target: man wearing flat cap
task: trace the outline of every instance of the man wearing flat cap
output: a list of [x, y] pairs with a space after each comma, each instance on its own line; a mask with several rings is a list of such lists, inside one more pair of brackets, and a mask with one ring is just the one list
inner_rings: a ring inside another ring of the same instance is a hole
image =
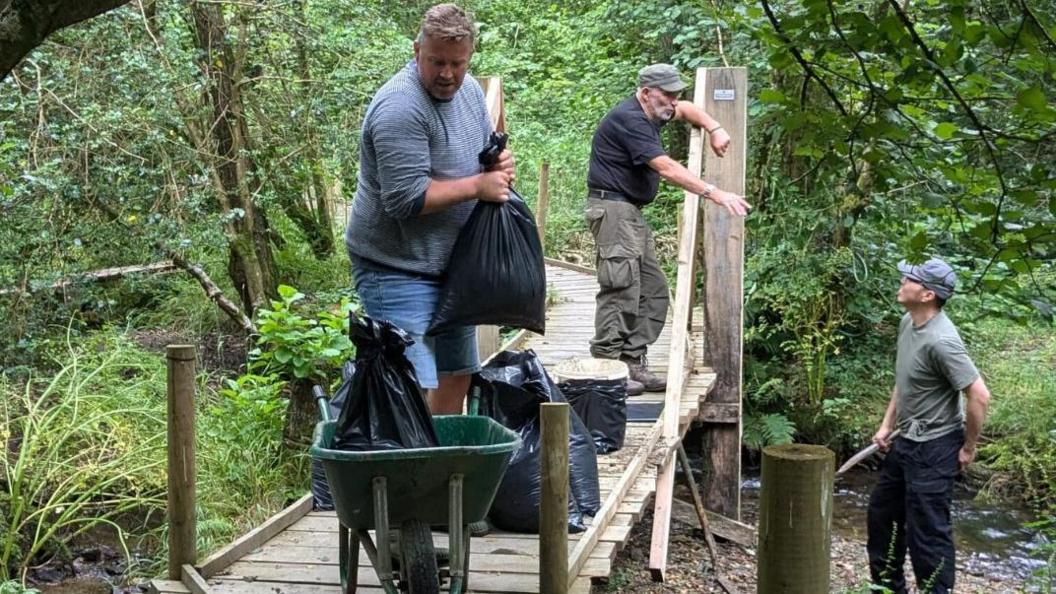
[[[942, 308], [955, 291], [957, 273], [942, 259], [932, 258], [921, 264], [898, 263], [902, 281], [896, 298], [907, 312], [899, 325], [895, 371], [895, 385], [884, 418], [873, 440], [887, 455], [882, 465], [880, 479], [872, 492], [868, 512], [868, 553], [873, 583], [885, 586], [897, 594], [908, 592], [903, 567], [907, 547], [920, 592], [947, 593], [954, 590], [955, 554], [950, 512], [955, 476], [972, 462], [991, 394], [969, 356], [957, 330]], [[891, 439], [896, 427], [901, 435]], [[966, 396], [963, 409], [960, 393]]]
[[647, 349], [658, 337], [665, 323], [668, 304], [668, 287], [664, 274], [657, 264], [652, 234], [640, 210], [656, 197], [660, 178], [721, 205], [735, 216], [744, 216], [749, 206], [742, 197], [705, 182], [667, 155], [661, 141], [660, 130], [669, 120], [681, 120], [708, 132], [712, 150], [721, 158], [727, 150], [731, 139], [721, 125], [695, 104], [678, 99], [686, 86], [677, 70], [669, 64], [653, 64], [639, 71], [637, 92], [613, 108], [601, 121], [593, 137], [588, 176], [587, 222], [595, 239], [597, 272], [600, 288], [596, 300], [595, 336], [590, 343], [593, 357], [620, 360], [629, 365], [628, 393], [634, 395], [644, 391], [662, 391], [667, 387], [665, 379], [649, 372], [645, 358]]

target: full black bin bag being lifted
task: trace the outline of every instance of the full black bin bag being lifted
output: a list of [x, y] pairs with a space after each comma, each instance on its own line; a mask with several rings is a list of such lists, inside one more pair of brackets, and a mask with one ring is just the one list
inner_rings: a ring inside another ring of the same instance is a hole
[[350, 322], [350, 338], [356, 347], [355, 369], [347, 385], [347, 395], [336, 424], [333, 448], [344, 450], [382, 450], [436, 447], [438, 442], [431, 416], [420, 390], [415, 372], [403, 350], [414, 342], [404, 331], [388, 321], [379, 321], [366, 317], [352, 316]]
[[[452, 251], [437, 308], [428, 333], [432, 335], [454, 326], [475, 325], [498, 325], [527, 329], [542, 335], [545, 328], [546, 280], [542, 247], [533, 215], [518, 193], [511, 188], [509, 201], [501, 203], [479, 201], [461, 231]], [[493, 164], [505, 146], [505, 134], [493, 133], [491, 143], [480, 155], [480, 162], [487, 167]]]
[[[540, 463], [541, 434], [539, 404], [546, 402], [566, 402], [564, 397], [546, 373], [536, 354], [530, 350], [523, 352], [504, 351], [495, 356], [474, 380], [481, 389], [480, 412], [519, 434], [523, 445], [514, 455], [500, 485], [488, 517], [498, 528], [518, 532], [538, 533], [541, 494]], [[574, 411], [570, 410], [569, 463], [569, 532], [585, 531], [584, 516], [593, 516], [601, 506], [595, 446], [589, 431]]]

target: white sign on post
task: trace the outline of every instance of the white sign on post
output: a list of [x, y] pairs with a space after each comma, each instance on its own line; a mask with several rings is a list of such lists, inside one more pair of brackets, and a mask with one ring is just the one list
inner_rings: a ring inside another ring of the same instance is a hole
[[735, 93], [734, 89], [715, 89], [713, 95], [714, 101], [733, 101], [735, 98]]

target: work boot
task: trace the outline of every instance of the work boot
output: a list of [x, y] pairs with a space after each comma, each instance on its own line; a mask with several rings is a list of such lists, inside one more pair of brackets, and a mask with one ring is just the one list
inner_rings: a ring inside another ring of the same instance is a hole
[[637, 396], [643, 394], [645, 391], [645, 386], [640, 382], [634, 380], [630, 378], [626, 378], [626, 388], [627, 396]]
[[661, 392], [666, 390], [666, 379], [649, 371], [647, 366], [647, 362], [644, 356], [639, 358], [623, 356], [619, 359], [628, 365], [630, 379], [643, 385], [644, 391], [651, 392]]

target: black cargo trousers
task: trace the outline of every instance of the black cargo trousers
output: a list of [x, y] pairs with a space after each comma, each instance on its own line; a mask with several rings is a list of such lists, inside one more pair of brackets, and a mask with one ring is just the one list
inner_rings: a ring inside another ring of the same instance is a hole
[[656, 341], [665, 323], [669, 302], [667, 281], [656, 260], [653, 236], [638, 206], [625, 201], [588, 198], [585, 218], [595, 240], [597, 276], [600, 288], [596, 300], [595, 334], [590, 347], [592, 355], [599, 358], [618, 359], [622, 356], [637, 359], [645, 355], [649, 345]]
[[868, 538], [867, 549], [873, 583], [887, 587], [897, 594], [908, 592], [903, 569], [905, 556], [908, 548], [919, 591], [923, 593], [947, 594], [953, 590], [955, 571], [955, 552], [951, 519], [951, 506], [954, 482], [959, 470], [958, 454], [964, 442], [964, 431], [960, 429], [928, 441], [917, 442], [902, 438], [896, 438], [882, 465], [880, 478], [871, 495], [868, 511]]

